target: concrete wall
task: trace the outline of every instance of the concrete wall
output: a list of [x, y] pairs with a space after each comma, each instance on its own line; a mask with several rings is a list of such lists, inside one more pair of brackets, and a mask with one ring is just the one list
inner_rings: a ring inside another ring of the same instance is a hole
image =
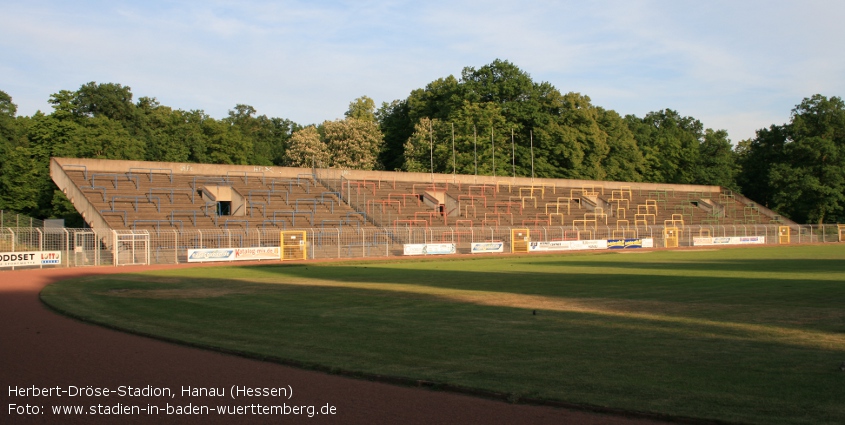
[[[641, 190], [673, 189], [679, 191], [717, 192], [722, 189], [718, 186], [686, 185], [580, 180], [498, 176], [484, 176], [376, 171], [348, 170], [336, 170], [347, 179], [368, 180], [388, 182], [425, 182], [473, 184], [507, 184], [523, 186], [540, 185], [547, 185], [571, 187], [591, 187], [602, 186], [607, 191], [629, 187], [633, 190]], [[291, 178], [302, 174], [311, 175], [313, 171], [309, 168], [297, 168], [270, 166], [251, 166], [133, 161], [90, 159], [52, 158], [60, 165], [74, 165], [86, 167], [89, 172], [125, 173], [132, 167], [134, 172], [141, 174], [152, 170], [156, 173], [171, 172], [175, 175], [202, 176], [223, 175], [274, 178]]]
[[[108, 173], [124, 173], [130, 170], [139, 174], [152, 173], [166, 173], [171, 172], [175, 175], [200, 176], [218, 176], [223, 175], [256, 177], [275, 178], [288, 178], [295, 177], [300, 174], [312, 174], [310, 168], [296, 168], [269, 166], [252, 166], [182, 163], [135, 161], [67, 158], [53, 158], [52, 160], [63, 166], [69, 165], [84, 166], [89, 172]], [[73, 170], [82, 170], [78, 166]]]
[[100, 234], [104, 234], [111, 230], [99, 211], [91, 204], [82, 192], [72, 181], [67, 175], [60, 162], [56, 158], [52, 158], [50, 165], [50, 174], [52, 179], [60, 190], [64, 193], [77, 210], [79, 211], [86, 223]]
[[564, 187], [604, 187], [605, 191], [620, 189], [627, 186], [633, 190], [644, 190], [673, 189], [677, 191], [684, 191], [719, 192], [722, 188], [718, 186], [696, 185], [683, 185], [656, 183], [639, 183], [565, 179], [556, 179], [520, 177], [505, 177], [419, 173], [351, 170], [343, 170], [343, 176], [348, 179], [359, 180], [368, 180], [388, 182], [424, 182], [473, 184], [510, 184], [514, 186], [521, 186], [542, 185]]

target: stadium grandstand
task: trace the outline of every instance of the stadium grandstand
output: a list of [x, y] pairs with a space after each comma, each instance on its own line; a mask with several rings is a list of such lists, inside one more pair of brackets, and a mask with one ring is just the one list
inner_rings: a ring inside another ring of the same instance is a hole
[[[530, 178], [281, 167], [170, 163], [90, 159], [52, 158], [51, 178], [76, 208], [95, 235], [88, 244], [105, 253], [112, 252], [114, 264], [186, 261], [186, 249], [279, 246], [282, 232], [302, 230], [310, 250], [306, 258], [324, 258], [402, 255], [403, 245], [417, 243], [451, 243], [457, 252], [469, 252], [472, 242], [510, 241], [512, 229], [527, 229], [533, 241], [559, 241], [622, 238], [653, 238], [664, 247], [667, 234], [679, 245], [690, 244], [694, 236], [767, 236], [777, 239], [774, 228], [797, 225], [742, 196], [717, 186], [684, 185]], [[116, 252], [131, 245], [127, 261], [118, 261]], [[147, 256], [139, 260], [136, 248]]]
[[582, 232], [611, 228], [627, 231], [654, 225], [737, 225], [784, 223], [784, 219], [744, 197], [717, 186], [681, 185], [522, 178], [415, 173], [273, 167], [53, 158], [50, 175], [92, 228], [161, 231], [165, 229], [310, 229], [378, 227], [512, 227], [567, 226]]

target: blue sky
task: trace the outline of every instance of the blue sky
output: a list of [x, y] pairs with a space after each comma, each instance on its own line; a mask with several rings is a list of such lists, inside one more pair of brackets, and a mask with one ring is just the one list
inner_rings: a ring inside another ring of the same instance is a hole
[[534, 1], [214, 1], [0, 1], [0, 89], [11, 95], [20, 115], [51, 110], [48, 96], [61, 90], [75, 90], [88, 81], [119, 83], [131, 87], [135, 97], [156, 97], [161, 104], [180, 109], [201, 109], [215, 118], [223, 118], [237, 103], [249, 104], [266, 116], [288, 118], [303, 125], [341, 118], [352, 100], [365, 94], [379, 103], [408, 97], [410, 91], [449, 74], [458, 77], [465, 66], [480, 67], [498, 58], [513, 62], [538, 82], [547, 81], [564, 93], [572, 91], [590, 96], [594, 105], [638, 116], [668, 107], [701, 120], [706, 128], [727, 129], [733, 142], [754, 136], [755, 129], [788, 122], [791, 109], [804, 98], [816, 94], [845, 97], [845, 1]]

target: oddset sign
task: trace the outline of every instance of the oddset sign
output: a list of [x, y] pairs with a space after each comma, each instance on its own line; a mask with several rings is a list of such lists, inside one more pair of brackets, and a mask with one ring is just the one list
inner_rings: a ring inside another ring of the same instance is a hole
[[14, 252], [0, 253], [0, 267], [16, 267], [31, 266], [54, 265], [61, 264], [61, 251], [29, 251], [27, 252]]

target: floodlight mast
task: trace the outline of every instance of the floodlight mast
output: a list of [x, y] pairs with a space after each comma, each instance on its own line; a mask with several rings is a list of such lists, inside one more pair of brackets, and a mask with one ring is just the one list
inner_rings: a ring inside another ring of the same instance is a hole
[[430, 157], [431, 177], [431, 181], [434, 182], [433, 171], [433, 136], [432, 121], [430, 118], [429, 122], [430, 126]]
[[494, 135], [494, 130], [492, 126], [492, 121], [491, 124], [491, 140], [492, 160], [492, 169], [494, 180], [496, 176], [495, 163], [495, 156]]
[[456, 159], [455, 144], [455, 140], [454, 123], [451, 123], [452, 139], [453, 161], [453, 183], [456, 179]]
[[478, 172], [477, 167], [477, 132], [475, 124], [473, 127], [474, 135], [474, 162], [475, 176], [475, 180], [473, 181], [477, 182], [477, 176]]
[[530, 130], [531, 151], [531, 173], [532, 183], [534, 179], [534, 165], [533, 144], [533, 130], [534, 129]]

